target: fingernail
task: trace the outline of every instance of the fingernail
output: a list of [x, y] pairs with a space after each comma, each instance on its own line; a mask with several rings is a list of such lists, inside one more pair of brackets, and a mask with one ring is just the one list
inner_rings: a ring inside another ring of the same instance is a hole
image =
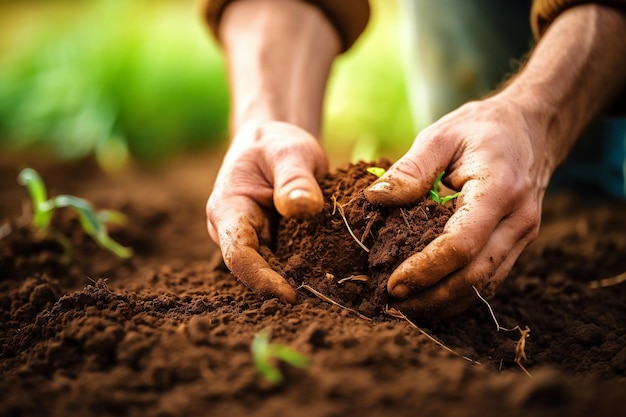
[[391, 191], [391, 184], [387, 182], [383, 181], [382, 182], [378, 182], [372, 185], [367, 189], [370, 191], [378, 192], [381, 191]]
[[402, 284], [398, 284], [392, 288], [391, 293], [392, 296], [398, 298], [404, 298], [408, 296], [410, 292], [410, 290], [407, 285]]
[[311, 198], [311, 194], [309, 191], [301, 189], [293, 189], [289, 194], [289, 199], [293, 201], [296, 200], [305, 199], [309, 199]]

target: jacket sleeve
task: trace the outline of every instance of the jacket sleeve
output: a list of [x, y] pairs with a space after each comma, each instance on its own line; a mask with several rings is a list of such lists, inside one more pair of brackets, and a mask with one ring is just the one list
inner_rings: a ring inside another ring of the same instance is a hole
[[617, 8], [626, 11], [626, 0], [544, 0], [534, 0], [532, 5], [531, 16], [531, 22], [533, 33], [536, 39], [540, 38], [548, 27], [560, 13], [571, 7], [588, 3], [594, 3]]
[[[296, 0], [306, 2], [315, 5], [324, 13], [335, 28], [340, 37], [342, 45], [342, 51], [348, 50], [361, 34], [365, 28], [369, 19], [370, 11], [368, 0]], [[218, 29], [222, 13], [228, 4], [237, 0], [200, 0], [200, 5], [202, 16], [217, 39]]]

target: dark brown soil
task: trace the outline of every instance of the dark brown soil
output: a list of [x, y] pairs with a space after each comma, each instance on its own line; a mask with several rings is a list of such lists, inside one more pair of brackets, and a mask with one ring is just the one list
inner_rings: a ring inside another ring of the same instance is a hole
[[[297, 416], [416, 416], [620, 416], [626, 414], [626, 283], [592, 289], [588, 283], [626, 272], [626, 204], [598, 199], [588, 200], [572, 195], [551, 195], [545, 203], [542, 231], [538, 240], [527, 249], [491, 304], [502, 327], [529, 326], [525, 363], [533, 378], [526, 376], [514, 362], [518, 333], [497, 332], [485, 304], [479, 304], [457, 317], [424, 329], [459, 353], [481, 363], [477, 365], [441, 348], [406, 322], [379, 314], [370, 321], [322, 301], [300, 288], [298, 304], [289, 307], [274, 300], [259, 300], [223, 269], [217, 250], [205, 232], [204, 204], [218, 165], [216, 156], [201, 155], [155, 170], [135, 169], [117, 178], [105, 178], [88, 162], [64, 165], [32, 163], [42, 174], [52, 194], [67, 193], [87, 198], [98, 207], [120, 209], [130, 217], [129, 225], [112, 229], [113, 237], [136, 250], [132, 260], [119, 260], [82, 235], [72, 214], [63, 212], [55, 225], [74, 240], [74, 262], [68, 266], [57, 261], [62, 250], [53, 240], [36, 240], [26, 228], [19, 228], [0, 240], [0, 416]], [[250, 351], [253, 335], [270, 326], [273, 340], [306, 354], [313, 361], [306, 371], [284, 365], [285, 382], [272, 387], [256, 373]], [[312, 263], [309, 278], [294, 273], [300, 283], [329, 273], [338, 278], [368, 271], [371, 277], [378, 273], [370, 257], [364, 267], [362, 249], [349, 237], [350, 246], [337, 249], [322, 245], [317, 247], [344, 261], [342, 269]], [[14, 181], [23, 160], [15, 157], [0, 163], [0, 224], [19, 219], [26, 191]], [[297, 270], [288, 254], [285, 233], [276, 247], [277, 261]], [[347, 215], [349, 224], [362, 234], [368, 217]], [[348, 230], [336, 213], [323, 227]], [[358, 308], [372, 293], [370, 288], [351, 304]], [[370, 226], [382, 241], [383, 225]], [[375, 242], [370, 234], [364, 241], [373, 253]], [[348, 207], [361, 207], [342, 198], [338, 201]], [[407, 226], [400, 212], [399, 225]], [[361, 282], [350, 282], [363, 290]]]
[[378, 178], [366, 169], [375, 166], [387, 169], [390, 165], [389, 161], [384, 160], [377, 163], [362, 162], [347, 165], [328, 175], [320, 181], [325, 203], [321, 213], [311, 219], [280, 219], [278, 229], [275, 254], [268, 250], [265, 254], [268, 261], [279, 273], [291, 280], [294, 286], [306, 285], [346, 307], [357, 311], [369, 317], [378, 316], [389, 301], [386, 287], [389, 276], [402, 261], [422, 249], [443, 231], [444, 227], [453, 210], [427, 199], [410, 208], [393, 208], [385, 209], [371, 205], [364, 197], [364, 189]]

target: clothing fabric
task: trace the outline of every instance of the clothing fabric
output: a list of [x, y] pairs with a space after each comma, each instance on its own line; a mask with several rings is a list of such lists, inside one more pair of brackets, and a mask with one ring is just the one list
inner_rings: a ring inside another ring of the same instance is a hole
[[[366, 26], [370, 12], [368, 0], [301, 0], [318, 6], [327, 16], [336, 28], [341, 37], [344, 50], [348, 49], [356, 40]], [[626, 10], [626, 0], [533, 0], [530, 16], [531, 26], [536, 39], [540, 37], [559, 14], [571, 7], [587, 3], [601, 4]], [[220, 17], [227, 4], [237, 0], [200, 0], [200, 5], [204, 18], [213, 32], [217, 36]]]
[[534, 34], [536, 38], [540, 38], [557, 16], [569, 8], [579, 5], [593, 3], [617, 8], [626, 11], [626, 0], [540, 0], [534, 0], [531, 11], [531, 23]]
[[[314, 5], [320, 8], [338, 32], [342, 45], [342, 51], [345, 51], [351, 47], [366, 27], [370, 14], [370, 9], [368, 0], [300, 0]], [[200, 7], [202, 15], [216, 38], [219, 39], [218, 32], [219, 22], [222, 14], [226, 6], [230, 3], [237, 0], [200, 0]]]

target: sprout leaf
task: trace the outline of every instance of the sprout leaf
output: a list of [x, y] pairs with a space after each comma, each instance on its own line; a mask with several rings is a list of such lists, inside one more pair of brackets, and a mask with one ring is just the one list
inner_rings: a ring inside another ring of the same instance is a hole
[[270, 383], [274, 385], [282, 382], [283, 378], [282, 374], [276, 365], [276, 361], [280, 360], [296, 367], [304, 369], [308, 367], [310, 363], [309, 359], [303, 355], [284, 345], [270, 343], [270, 332], [266, 329], [256, 333], [251, 345], [251, 350], [256, 368], [260, 375]]

